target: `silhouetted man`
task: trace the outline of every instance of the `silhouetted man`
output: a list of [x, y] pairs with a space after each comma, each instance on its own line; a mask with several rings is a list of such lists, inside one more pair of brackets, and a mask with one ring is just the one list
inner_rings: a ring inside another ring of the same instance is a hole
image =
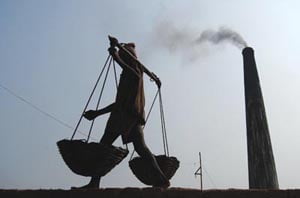
[[[143, 78], [144, 71], [149, 77], [155, 81], [158, 87], [160, 87], [161, 83], [158, 77], [143, 66], [141, 64], [128, 54], [128, 52], [135, 57], [137, 57], [135, 50], [135, 44], [133, 43], [122, 44], [127, 51], [126, 53], [120, 46], [118, 52], [115, 47], [118, 46], [118, 41], [116, 38], [110, 37], [110, 42], [111, 46], [108, 50], [110, 54], [122, 69], [116, 98], [114, 103], [98, 111], [90, 110], [84, 113], [84, 117], [89, 120], [93, 120], [98, 116], [111, 112], [110, 116], [107, 122], [104, 134], [99, 143], [110, 145], [121, 135], [123, 143], [126, 144], [132, 142], [137, 153], [151, 164], [153, 170], [153, 174], [157, 176], [160, 181], [153, 186], [168, 187], [170, 184], [168, 180], [159, 167], [155, 158], [145, 143], [142, 126], [145, 124], [144, 108], [145, 104]], [[90, 182], [86, 185], [79, 188], [99, 188], [100, 180], [99, 175], [91, 178]]]

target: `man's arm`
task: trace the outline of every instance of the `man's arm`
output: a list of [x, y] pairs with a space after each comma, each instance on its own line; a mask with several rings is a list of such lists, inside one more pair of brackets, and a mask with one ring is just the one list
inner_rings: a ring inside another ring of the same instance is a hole
[[[151, 72], [141, 63], [140, 62], [137, 58], [130, 53], [126, 48], [121, 45], [115, 37], [108, 36], [110, 41], [111, 48], [115, 49], [113, 48], [116, 46], [120, 49], [124, 50], [132, 59], [142, 66], [144, 72], [153, 80], [154, 80], [159, 88], [161, 87], [161, 82], [159, 78], [152, 72]], [[120, 65], [122, 68], [122, 64], [121, 66], [122, 62]], [[123, 65], [124, 66], [126, 66], [126, 62], [125, 65]], [[127, 67], [129, 67], [128, 64]], [[121, 60], [120, 57], [119, 59]], [[118, 62], [117, 59], [116, 61]]]
[[142, 76], [138, 74], [138, 72], [128, 65], [122, 60], [114, 47], [110, 47], [108, 50], [110, 54], [114, 59], [123, 69], [127, 69], [129, 70], [139, 78]]
[[161, 82], [159, 78], [152, 72], [151, 72], [141, 63], [140, 62], [137, 58], [132, 55], [128, 50], [118, 43], [116, 45], [119, 49], [124, 50], [127, 54], [131, 56], [132, 59], [142, 66], [144, 72], [153, 80], [154, 80], [159, 88], [161, 87]]
[[146, 74], [153, 80], [155, 81], [159, 89], [161, 86], [161, 82], [159, 78], [152, 72], [151, 72], [144, 66], [143, 65], [143, 69]]
[[92, 110], [86, 111], [83, 115], [86, 119], [90, 120], [94, 120], [97, 117], [104, 114], [111, 112], [113, 110], [115, 103], [113, 103], [111, 104], [106, 107], [99, 110]]

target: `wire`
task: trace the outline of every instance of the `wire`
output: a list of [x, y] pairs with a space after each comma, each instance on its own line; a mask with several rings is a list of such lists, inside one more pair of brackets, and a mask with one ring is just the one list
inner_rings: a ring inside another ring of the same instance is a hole
[[[21, 101], [37, 111], [50, 118], [63, 126], [72, 130], [74, 130], [74, 127], [73, 127], [49, 113], [44, 110], [43, 110], [28, 100], [21, 96], [17, 94], [13, 91], [7, 87], [1, 84], [0, 83], [0, 87], [10, 94], [11, 95]], [[79, 133], [87, 137], [88, 136], [84, 133], [78, 130]], [[94, 138], [93, 139], [94, 141]]]
[[212, 179], [208, 172], [205, 168], [203, 164], [202, 166], [208, 177], [211, 183], [213, 184], [214, 188], [216, 188], [216, 184], [215, 183]]

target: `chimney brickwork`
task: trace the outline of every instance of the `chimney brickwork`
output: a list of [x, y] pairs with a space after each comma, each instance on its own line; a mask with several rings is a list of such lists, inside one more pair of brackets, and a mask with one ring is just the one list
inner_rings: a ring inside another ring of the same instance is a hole
[[249, 188], [252, 189], [279, 189], [274, 157], [273, 156], [272, 146], [268, 126], [260, 83], [256, 66], [254, 54], [254, 50], [249, 47], [245, 47], [242, 53], [243, 54], [244, 68], [244, 84], [245, 92], [246, 114], [247, 136], [248, 160]]

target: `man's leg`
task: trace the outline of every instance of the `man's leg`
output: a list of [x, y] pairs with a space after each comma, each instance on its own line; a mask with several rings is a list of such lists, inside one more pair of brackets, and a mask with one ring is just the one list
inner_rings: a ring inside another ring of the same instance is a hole
[[[112, 145], [113, 142], [117, 139], [119, 135], [116, 133], [111, 132], [106, 129], [103, 136], [102, 137], [100, 141], [100, 143], [107, 145]], [[100, 181], [101, 177], [99, 176], [93, 176], [88, 184], [81, 187], [72, 187], [72, 189], [84, 189], [95, 188], [99, 188], [100, 184]]]
[[[114, 141], [118, 138], [119, 135], [116, 133], [111, 132], [106, 129], [103, 136], [102, 137], [100, 141], [100, 143], [107, 145], [112, 145]], [[91, 177], [90, 183], [87, 185], [91, 185], [93, 189], [94, 188], [99, 188], [100, 184], [100, 180], [102, 178], [99, 176], [93, 176], [95, 177]]]
[[163, 173], [159, 167], [159, 166], [155, 158], [145, 143], [143, 132], [141, 125], [137, 125], [133, 130], [132, 132], [134, 133], [133, 144], [136, 151], [140, 156], [150, 162], [150, 163], [153, 168], [155, 176], [156, 175], [160, 178], [160, 182], [157, 184], [155, 184], [155, 186], [168, 187], [170, 184], [168, 180]]

